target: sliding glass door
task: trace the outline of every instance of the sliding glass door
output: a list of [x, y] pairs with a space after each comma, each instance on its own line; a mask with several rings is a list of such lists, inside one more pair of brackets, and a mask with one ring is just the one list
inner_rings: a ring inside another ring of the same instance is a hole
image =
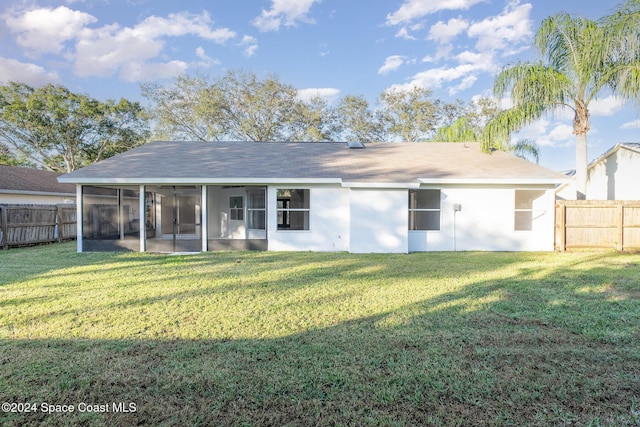
[[147, 251], [156, 252], [201, 252], [201, 186], [160, 186], [160, 187], [147, 187], [145, 205], [147, 209], [146, 219], [152, 219], [153, 223], [147, 225]]

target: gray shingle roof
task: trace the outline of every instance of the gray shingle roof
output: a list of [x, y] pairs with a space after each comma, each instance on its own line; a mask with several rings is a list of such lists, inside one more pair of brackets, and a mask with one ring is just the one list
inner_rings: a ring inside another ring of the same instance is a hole
[[635, 143], [625, 142], [620, 144], [632, 149], [639, 150], [640, 152], [640, 143]]
[[58, 193], [75, 195], [75, 186], [72, 184], [62, 184], [57, 181], [57, 177], [62, 174], [49, 171], [20, 167], [4, 165], [0, 165], [0, 191], [5, 190], [14, 192]]
[[499, 151], [490, 154], [482, 153], [478, 143], [368, 143], [365, 149], [351, 149], [344, 143], [201, 142], [153, 142], [63, 176], [60, 181], [86, 184], [113, 182], [140, 184], [173, 180], [177, 183], [256, 182], [267, 180], [332, 180], [344, 182], [383, 183], [416, 183], [422, 180], [459, 182], [473, 180], [504, 182], [525, 180], [543, 182], [560, 182], [567, 180], [565, 176], [527, 161]]

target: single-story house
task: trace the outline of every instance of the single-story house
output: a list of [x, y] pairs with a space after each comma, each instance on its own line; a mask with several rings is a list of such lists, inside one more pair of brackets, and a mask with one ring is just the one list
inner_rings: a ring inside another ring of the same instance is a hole
[[[640, 163], [640, 143], [619, 143], [589, 163], [587, 170], [587, 188], [586, 195], [588, 200], [640, 200]], [[572, 200], [576, 198], [575, 184], [571, 182], [558, 187], [557, 194], [559, 199]]]
[[150, 143], [60, 177], [59, 182], [77, 184], [78, 251], [116, 250], [120, 249], [160, 252], [195, 252], [211, 250], [250, 249], [281, 251], [347, 251], [355, 253], [405, 253], [419, 251], [482, 250], [511, 251], [550, 251], [554, 249], [554, 187], [568, 180], [565, 176], [504, 152], [483, 153], [477, 143], [372, 143], [174, 142]]
[[23, 167], [19, 167], [6, 165], [0, 165], [0, 204], [45, 204], [52, 205], [56, 204], [75, 203], [76, 191], [75, 185], [66, 183], [59, 183], [57, 177], [62, 174], [54, 172]]

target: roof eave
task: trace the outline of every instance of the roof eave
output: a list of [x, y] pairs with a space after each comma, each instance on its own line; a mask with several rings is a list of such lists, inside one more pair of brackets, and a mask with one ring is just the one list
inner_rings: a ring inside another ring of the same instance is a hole
[[147, 185], [151, 184], [158, 185], [252, 185], [277, 184], [342, 184], [341, 178], [81, 178], [67, 177], [65, 178], [59, 178], [59, 182], [86, 185]]
[[552, 185], [561, 184], [567, 182], [571, 182], [571, 179], [555, 178], [418, 178], [418, 181], [422, 184], [454, 184], [477, 185], [533, 185], [537, 184]]
[[419, 188], [420, 183], [416, 181], [417, 182], [388, 182], [390, 183], [382, 182], [343, 182], [341, 187], [348, 188], [353, 188], [386, 189], [406, 189]]

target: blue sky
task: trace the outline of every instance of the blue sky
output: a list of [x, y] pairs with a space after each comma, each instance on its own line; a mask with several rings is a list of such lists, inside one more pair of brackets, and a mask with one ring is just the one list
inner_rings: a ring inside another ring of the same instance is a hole
[[[99, 99], [123, 97], [147, 103], [140, 95], [139, 83], [153, 81], [169, 83], [173, 77], [182, 73], [218, 75], [232, 69], [252, 71], [261, 76], [275, 72], [282, 82], [298, 87], [301, 97], [319, 93], [333, 102], [346, 95], [364, 95], [373, 105], [380, 93], [389, 87], [406, 88], [418, 85], [434, 90], [434, 96], [447, 101], [458, 99], [468, 102], [475, 97], [490, 96], [494, 76], [504, 65], [536, 57], [530, 43], [541, 20], [550, 15], [563, 11], [596, 19], [611, 12], [620, 2], [609, 0], [596, 2], [535, 0], [194, 0], [169, 1], [149, 0], [22, 0], [4, 2], [0, 9], [0, 79], [3, 84], [10, 80], [22, 81], [35, 86], [53, 82]], [[592, 126], [589, 136], [589, 158], [593, 159], [618, 142], [639, 142], [639, 110], [605, 94], [591, 106]], [[520, 136], [532, 138], [541, 146], [541, 165], [557, 170], [572, 169], [574, 162], [574, 137], [572, 133], [572, 115], [548, 117], [524, 129]]]

